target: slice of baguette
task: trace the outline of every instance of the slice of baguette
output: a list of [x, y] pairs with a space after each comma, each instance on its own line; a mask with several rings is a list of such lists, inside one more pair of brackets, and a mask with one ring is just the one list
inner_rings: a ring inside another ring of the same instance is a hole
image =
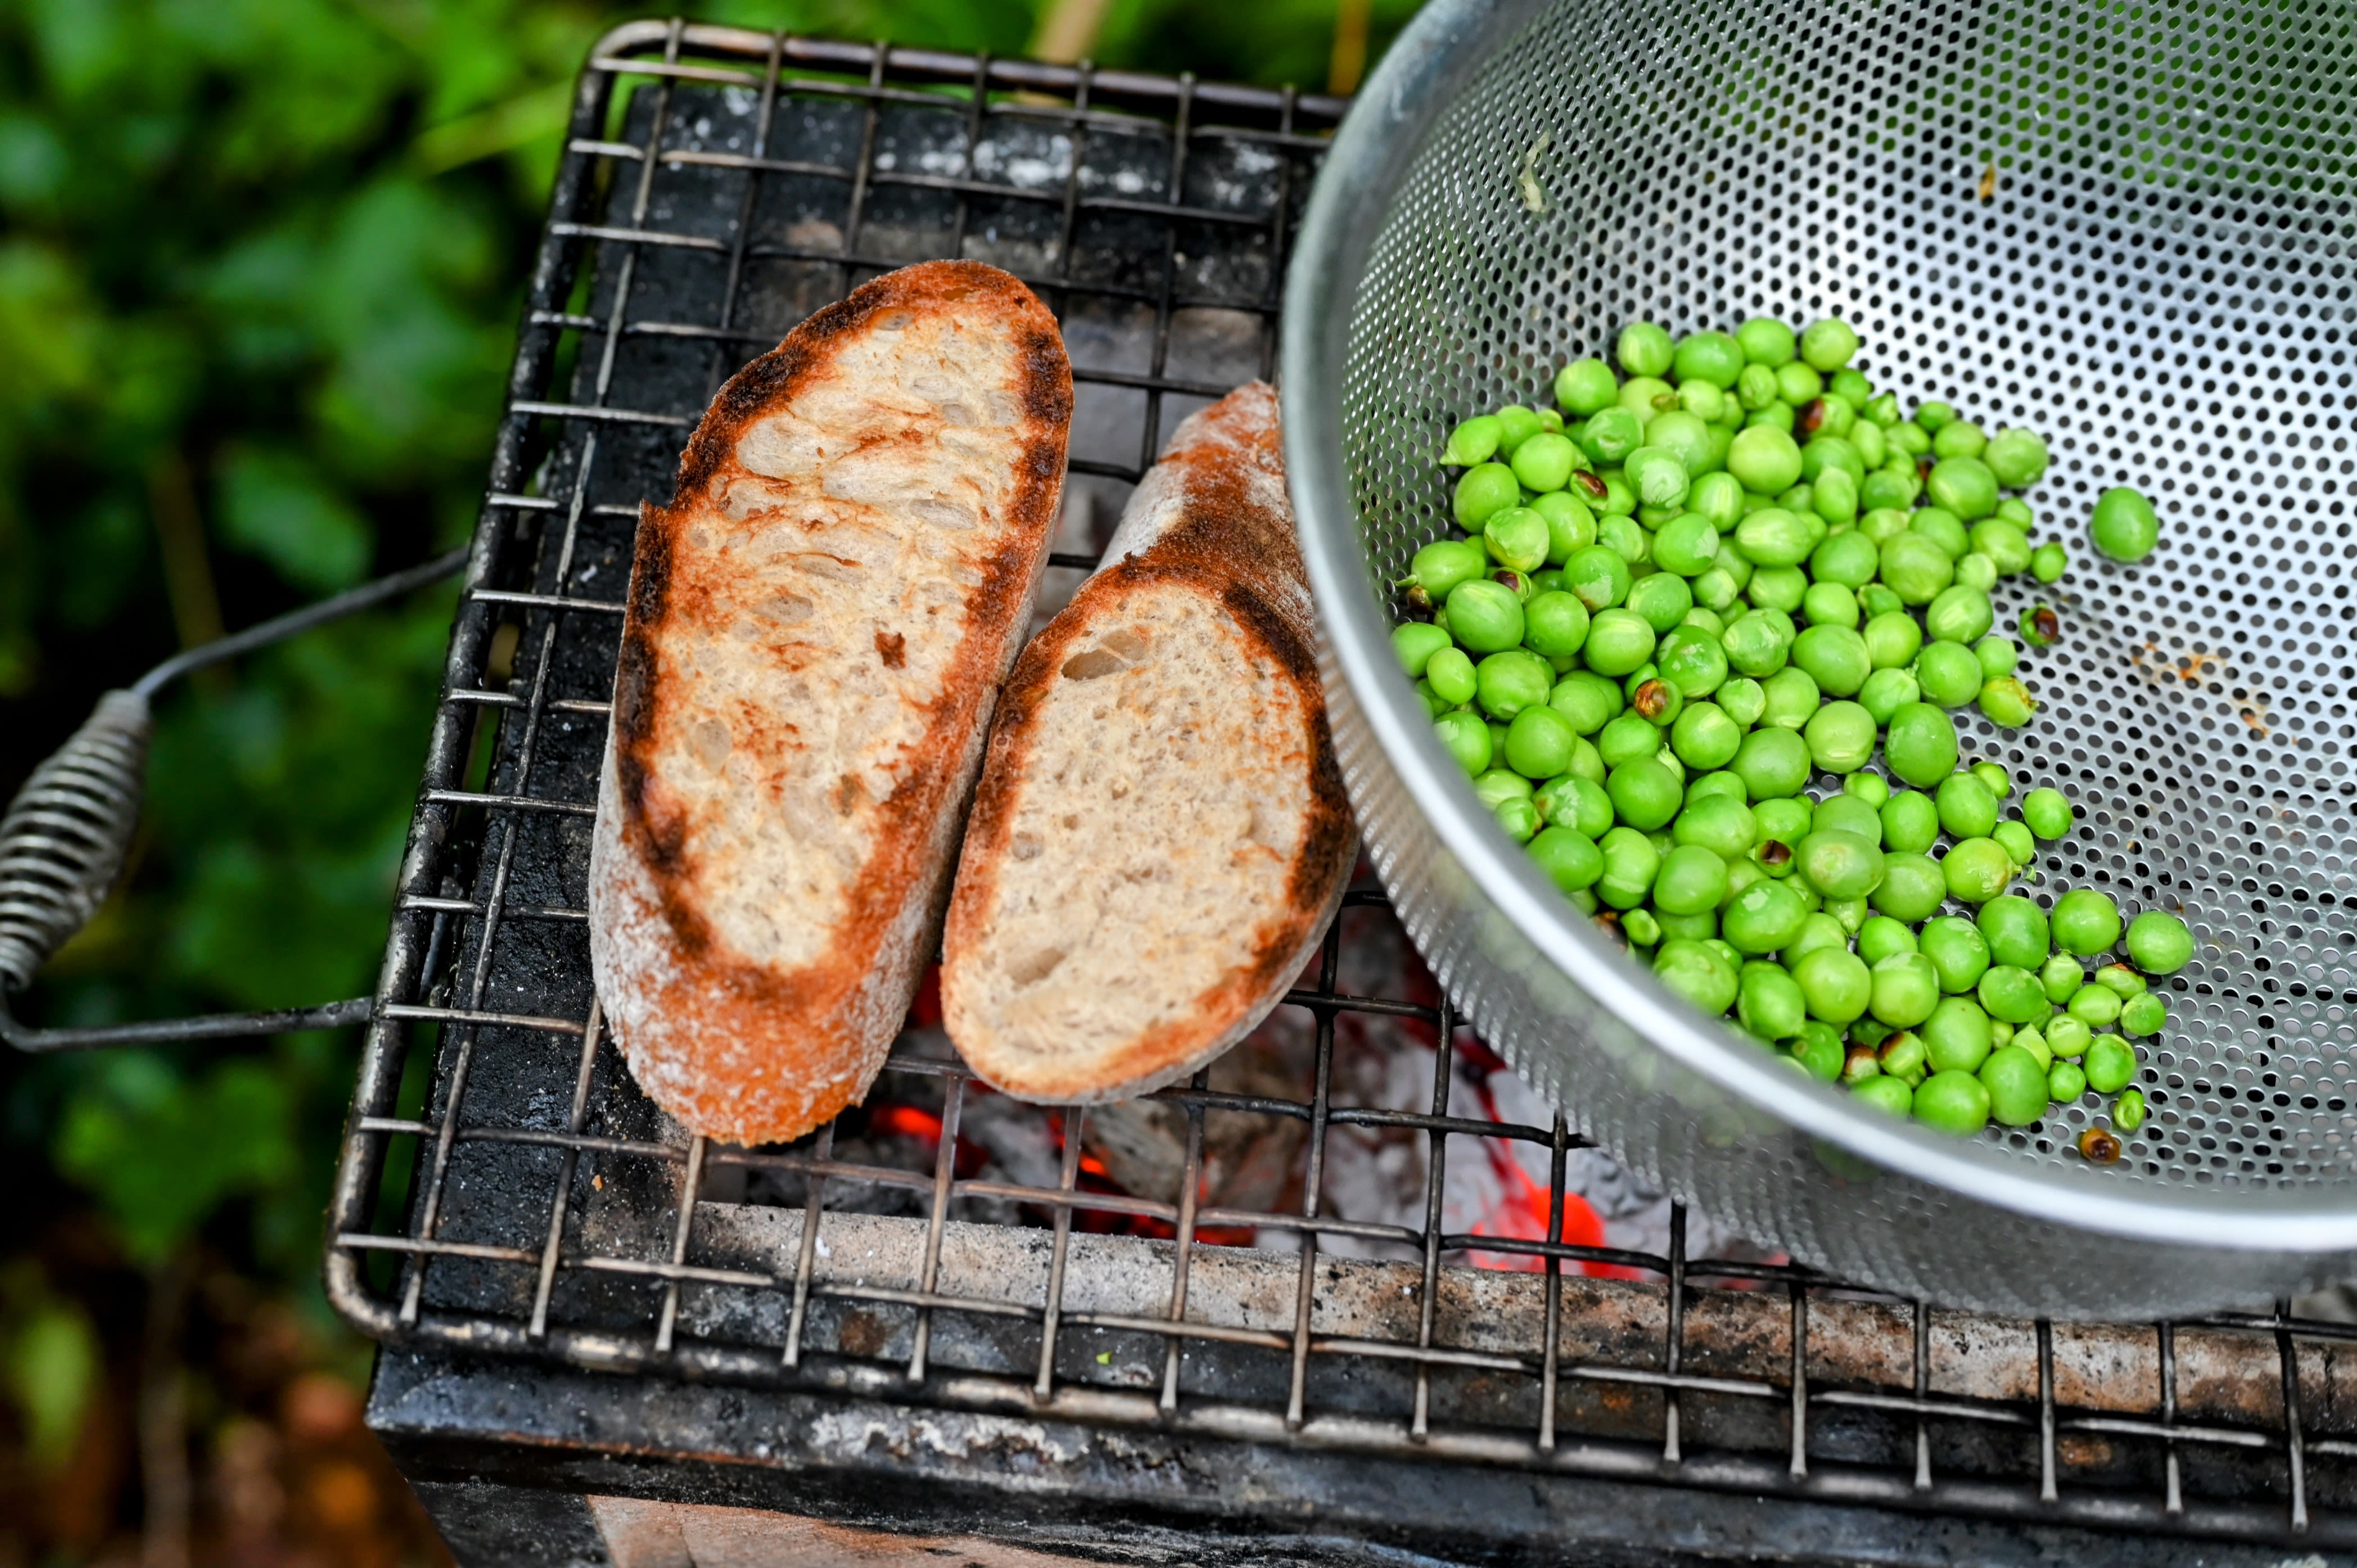
[[1070, 371], [1054, 318], [1017, 280], [978, 263], [917, 264], [876, 280], [813, 316], [721, 389], [684, 452], [672, 505], [642, 511], [589, 865], [590, 948], [597, 992], [640, 1087], [690, 1130], [738, 1144], [792, 1140], [864, 1095], [897, 1032], [934, 945], [949, 870], [996, 695], [1026, 626], [1060, 503], [1071, 402]]
[[970, 1064], [996, 1088], [1027, 1100], [1077, 1103], [1126, 1099], [1185, 1076], [1235, 1044], [1268, 1013], [1308, 959], [1338, 906], [1355, 857], [1355, 834], [1330, 743], [1315, 657], [1312, 608], [1285, 489], [1274, 392], [1255, 381], [1188, 420], [1132, 498], [1100, 569], [1022, 654], [1004, 693], [961, 859], [943, 942], [944, 1026]]

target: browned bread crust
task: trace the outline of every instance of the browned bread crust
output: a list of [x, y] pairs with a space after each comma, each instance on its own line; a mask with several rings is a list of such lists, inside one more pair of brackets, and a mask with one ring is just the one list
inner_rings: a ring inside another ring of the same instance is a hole
[[[1285, 490], [1274, 393], [1254, 382], [1187, 422], [1132, 500], [1101, 569], [1022, 654], [1004, 692], [968, 828], [943, 940], [944, 1024], [970, 1063], [997, 1088], [1025, 1098], [1066, 1103], [1125, 1098], [1181, 1077], [1232, 1045], [1266, 1014], [1305, 964], [1338, 905], [1355, 856], [1355, 832], [1329, 735], [1317, 665], [1312, 606]], [[1049, 950], [1083, 950], [1093, 921], [1115, 932], [1111, 962], [1146, 971], [1189, 939], [1157, 923], [1154, 899], [1178, 897], [1177, 888], [1132, 901], [1119, 885], [1162, 870], [1165, 850], [1192, 895], [1228, 920], [1201, 990], [1124, 1014], [1098, 1006], [1083, 993], [1135, 977], [1107, 972], [1077, 975], [1067, 1004], [1029, 1013], [1006, 983], [1041, 931], [1040, 909], [1068, 910]], [[1192, 856], [1189, 843], [1123, 844], [1171, 829], [1147, 822], [1114, 842], [1061, 843], [1051, 836], [1066, 802], [1085, 808], [1087, 792], [1116, 775], [1124, 790], [1144, 773], [1161, 772], [1178, 802], [1220, 795], [1281, 803], [1288, 852], [1279, 875], [1225, 850]], [[1108, 703], [1156, 703], [1156, 721], [1132, 728], [1065, 721], [1060, 742], [1049, 736], [1052, 705]], [[1211, 643], [1224, 643], [1236, 689], [1213, 694], [1186, 690]], [[1258, 725], [1222, 729], [1189, 703], [1208, 695], [1224, 706], [1256, 701], [1245, 688], [1259, 689]], [[1100, 670], [1146, 682], [1120, 698], [1101, 695]], [[1008, 880], [1053, 866], [1050, 885], [1010, 897]], [[1126, 735], [1140, 757], [1092, 759], [1089, 748], [1120, 746]], [[1172, 726], [1192, 732], [1176, 752], [1162, 749]], [[1106, 1022], [1152, 1014], [1134, 1029]], [[1165, 644], [1149, 654], [1137, 645], [1140, 635]]]
[[1013, 276], [973, 262], [905, 267], [818, 312], [721, 389], [685, 449], [672, 505], [645, 508], [638, 535], [589, 876], [592, 957], [599, 995], [640, 1086], [690, 1130], [741, 1144], [798, 1138], [864, 1095], [901, 1022], [937, 931], [948, 870], [996, 691], [1025, 626], [1059, 508], [1071, 404], [1070, 371], [1054, 318]]

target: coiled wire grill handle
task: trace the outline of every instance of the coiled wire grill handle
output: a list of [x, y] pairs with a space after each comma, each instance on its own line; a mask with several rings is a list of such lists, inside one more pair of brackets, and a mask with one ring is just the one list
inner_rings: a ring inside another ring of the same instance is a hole
[[144, 795], [144, 773], [153, 726], [150, 699], [161, 686], [187, 672], [289, 638], [442, 579], [464, 565], [469, 551], [465, 547], [183, 653], [156, 666], [133, 687], [105, 693], [90, 719], [27, 779], [0, 819], [0, 1037], [20, 1051], [38, 1053], [171, 1039], [242, 1036], [362, 1023], [372, 1015], [371, 998], [361, 997], [308, 1008], [219, 1015], [90, 1028], [40, 1029], [21, 1025], [7, 1010], [6, 993], [27, 988], [48, 957], [81, 929], [105, 899], [122, 872]]

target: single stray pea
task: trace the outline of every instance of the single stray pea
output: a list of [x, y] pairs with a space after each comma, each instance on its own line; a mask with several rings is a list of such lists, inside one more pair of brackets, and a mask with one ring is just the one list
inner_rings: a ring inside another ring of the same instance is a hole
[[2039, 838], [2050, 841], [2061, 839], [2069, 833], [2074, 822], [2074, 812], [2067, 798], [2058, 790], [2046, 787], [2031, 789], [2024, 799], [2021, 809], [2023, 822]]
[[2158, 541], [2158, 521], [2153, 504], [2138, 491], [2124, 486], [2106, 490], [2098, 499], [2090, 521], [2091, 538], [2098, 551], [2114, 560], [2125, 564], [2139, 563], [2151, 553]]
[[2093, 889], [2079, 888], [2064, 893], [2056, 902], [2050, 918], [2053, 940], [2064, 951], [2084, 957], [2107, 951], [2120, 940], [2122, 923], [2116, 903], [2107, 895]]
[[2121, 1094], [2114, 1105], [2113, 1119], [2120, 1132], [2133, 1133], [2144, 1122], [2147, 1112], [2145, 1097], [2139, 1090], [2130, 1089]]
[[2029, 570], [2035, 581], [2049, 585], [2060, 580], [2067, 569], [2068, 557], [2066, 548], [2058, 542], [2049, 542], [2037, 547], [2031, 553]]
[[2127, 929], [2126, 942], [2130, 961], [2146, 973], [2167, 975], [2184, 968], [2193, 956], [2194, 941], [2185, 923], [2174, 915], [2159, 910], [2147, 910], [2138, 915]]

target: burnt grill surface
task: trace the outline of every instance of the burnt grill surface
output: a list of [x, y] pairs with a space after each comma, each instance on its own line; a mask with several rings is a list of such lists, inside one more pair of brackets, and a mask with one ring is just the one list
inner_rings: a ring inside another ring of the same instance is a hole
[[[1070, 497], [1044, 597], [1060, 603], [1092, 561], [1130, 486], [1184, 413], [1271, 367], [1286, 243], [1340, 102], [1285, 93], [658, 23], [611, 34], [580, 81], [446, 676], [332, 1213], [329, 1296], [358, 1327], [394, 1346], [913, 1407], [946, 1407], [1359, 1454], [1397, 1464], [1507, 1468], [2104, 1528], [2357, 1545], [2357, 1375], [2340, 1348], [2357, 1330], [2276, 1306], [2172, 1327], [2002, 1323], [1871, 1295], [1772, 1260], [1686, 1257], [1686, 1216], [1672, 1206], [1662, 1248], [1618, 1251], [1564, 1242], [1566, 1172], [1580, 1147], [1564, 1128], [1469, 1112], [1464, 1084], [1483, 1053], [1415, 966], [1372, 885], [1356, 893], [1272, 1026], [1260, 1079], [1204, 1074], [1139, 1110], [1060, 1113], [1017, 1106], [974, 1085], [936, 1029], [911, 1029], [866, 1109], [791, 1148], [729, 1150], [685, 1136], [635, 1090], [597, 1015], [583, 916], [589, 832], [638, 503], [666, 499], [683, 440], [719, 382], [813, 309], [891, 265], [946, 254], [994, 262], [1028, 281], [1062, 319], [1077, 381]], [[1509, 1143], [1539, 1151], [1550, 1174], [1544, 1239], [1448, 1233], [1448, 1171]], [[1421, 1213], [1365, 1219], [1327, 1208], [1327, 1150], [1341, 1136], [1395, 1139], [1421, 1162]], [[1366, 1099], [1337, 1060], [1376, 1041], [1421, 1056], [1415, 1108]], [[1273, 1183], [1212, 1166], [1282, 1164]]]

